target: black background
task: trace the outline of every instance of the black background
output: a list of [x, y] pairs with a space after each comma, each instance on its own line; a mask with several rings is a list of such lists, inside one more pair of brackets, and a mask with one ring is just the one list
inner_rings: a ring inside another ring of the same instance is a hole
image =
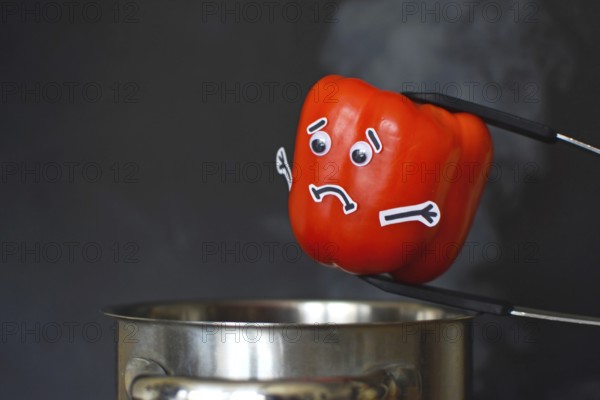
[[[583, 2], [482, 2], [471, 21], [466, 15], [456, 22], [443, 2], [283, 2], [189, 2], [84, 2], [75, 7], [59, 2], [1, 2], [0, 24], [0, 227], [2, 246], [0, 265], [0, 398], [114, 399], [116, 368], [113, 322], [99, 312], [102, 307], [121, 303], [188, 298], [391, 298], [351, 276], [319, 266], [298, 251], [288, 223], [285, 182], [271, 171], [276, 149], [283, 144], [292, 156], [296, 125], [304, 94], [316, 80], [328, 73], [358, 76], [387, 89], [400, 90], [410, 83], [443, 84], [472, 82], [501, 85], [504, 95], [494, 106], [555, 125], [583, 141], [600, 144], [596, 93], [600, 87], [597, 5]], [[597, 247], [599, 242], [600, 166], [598, 159], [564, 145], [546, 146], [494, 130], [498, 168], [503, 177], [489, 183], [469, 241], [474, 250], [433, 284], [508, 299], [518, 304], [599, 316]], [[475, 394], [482, 399], [600, 399], [600, 331], [595, 328], [487, 317], [477, 319], [481, 327], [493, 326], [494, 333], [475, 328]], [[504, 10], [498, 21], [476, 13], [490, 3]], [[475, 100], [490, 101], [478, 89]], [[419, 14], [424, 6], [434, 14]]]

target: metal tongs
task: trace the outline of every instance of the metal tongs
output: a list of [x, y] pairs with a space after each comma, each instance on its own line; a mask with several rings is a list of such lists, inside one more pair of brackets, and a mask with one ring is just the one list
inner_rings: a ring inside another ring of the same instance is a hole
[[476, 115], [488, 124], [494, 126], [526, 136], [533, 139], [548, 143], [555, 143], [559, 140], [578, 147], [579, 148], [600, 155], [600, 149], [560, 133], [555, 129], [543, 124], [522, 118], [518, 116], [454, 97], [438, 93], [428, 92], [404, 92], [403, 95], [416, 102], [432, 104], [454, 112], [464, 112]]
[[[505, 301], [490, 298], [427, 285], [413, 285], [397, 282], [387, 275], [366, 275], [359, 278], [384, 291], [399, 295], [418, 299], [455, 308], [496, 315], [521, 317], [587, 325], [600, 326], [600, 317], [591, 317], [550, 311], [518, 306]], [[549, 126], [471, 102], [443, 94], [436, 93], [406, 92], [405, 96], [416, 102], [433, 104], [454, 112], [465, 112], [473, 114], [479, 117], [488, 124], [538, 140], [548, 143], [555, 143], [559, 140], [600, 156], [600, 149], [560, 133]]]
[[365, 275], [359, 277], [374, 286], [386, 292], [455, 308], [489, 314], [505, 316], [513, 316], [588, 325], [600, 326], [600, 318], [548, 311], [514, 305], [505, 301], [465, 293], [426, 285], [413, 285], [397, 282], [387, 275]]

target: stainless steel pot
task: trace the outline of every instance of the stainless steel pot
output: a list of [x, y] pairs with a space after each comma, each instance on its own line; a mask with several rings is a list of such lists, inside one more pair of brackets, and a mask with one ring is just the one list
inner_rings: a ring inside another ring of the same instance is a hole
[[399, 302], [239, 300], [122, 306], [105, 310], [106, 314], [118, 319], [119, 330], [118, 353], [118, 399], [236, 400], [386, 399], [465, 400], [470, 398], [471, 358], [471, 317], [420, 304]]

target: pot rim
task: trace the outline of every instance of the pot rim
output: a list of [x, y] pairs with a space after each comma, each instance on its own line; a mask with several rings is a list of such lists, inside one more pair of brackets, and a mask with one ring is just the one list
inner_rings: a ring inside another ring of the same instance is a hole
[[[120, 321], [129, 321], [152, 324], [165, 324], [199, 326], [238, 326], [242, 324], [254, 325], [264, 327], [278, 327], [294, 325], [308, 328], [326, 324], [330, 324], [339, 327], [362, 327], [400, 326], [411, 324], [443, 323], [456, 322], [465, 322], [472, 319], [478, 315], [477, 313], [469, 313], [464, 310], [457, 310], [442, 306], [413, 301], [371, 300], [349, 299], [283, 299], [267, 298], [263, 299], [255, 298], [234, 298], [220, 299], [200, 299], [139, 302], [128, 304], [104, 307], [101, 311], [105, 315]], [[286, 321], [276, 322], [246, 321], [211, 321], [178, 319], [143, 316], [141, 311], [159, 307], [167, 307], [201, 305], [207, 306], [242, 305], [255, 306], [264, 305], [291, 306], [309, 303], [318, 303], [362, 305], [394, 308], [401, 306], [406, 306], [424, 311], [441, 312], [443, 317], [437, 318], [433, 317], [420, 319], [364, 322], [308, 322]]]

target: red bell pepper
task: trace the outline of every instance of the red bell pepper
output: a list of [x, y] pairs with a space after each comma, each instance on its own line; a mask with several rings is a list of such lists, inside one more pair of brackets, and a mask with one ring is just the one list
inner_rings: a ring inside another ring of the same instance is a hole
[[474, 217], [492, 159], [492, 144], [487, 127], [478, 117], [464, 113], [453, 114], [437, 106], [416, 104], [403, 95], [378, 89], [357, 79], [328, 76], [319, 81], [308, 94], [303, 107], [298, 128], [292, 169], [288, 168], [284, 149], [278, 151], [278, 167], [290, 184], [289, 215], [293, 232], [304, 251], [322, 264], [336, 266], [351, 273], [364, 274], [390, 273], [397, 280], [409, 283], [421, 283], [434, 279], [448, 269], [458, 254], [465, 240]]

